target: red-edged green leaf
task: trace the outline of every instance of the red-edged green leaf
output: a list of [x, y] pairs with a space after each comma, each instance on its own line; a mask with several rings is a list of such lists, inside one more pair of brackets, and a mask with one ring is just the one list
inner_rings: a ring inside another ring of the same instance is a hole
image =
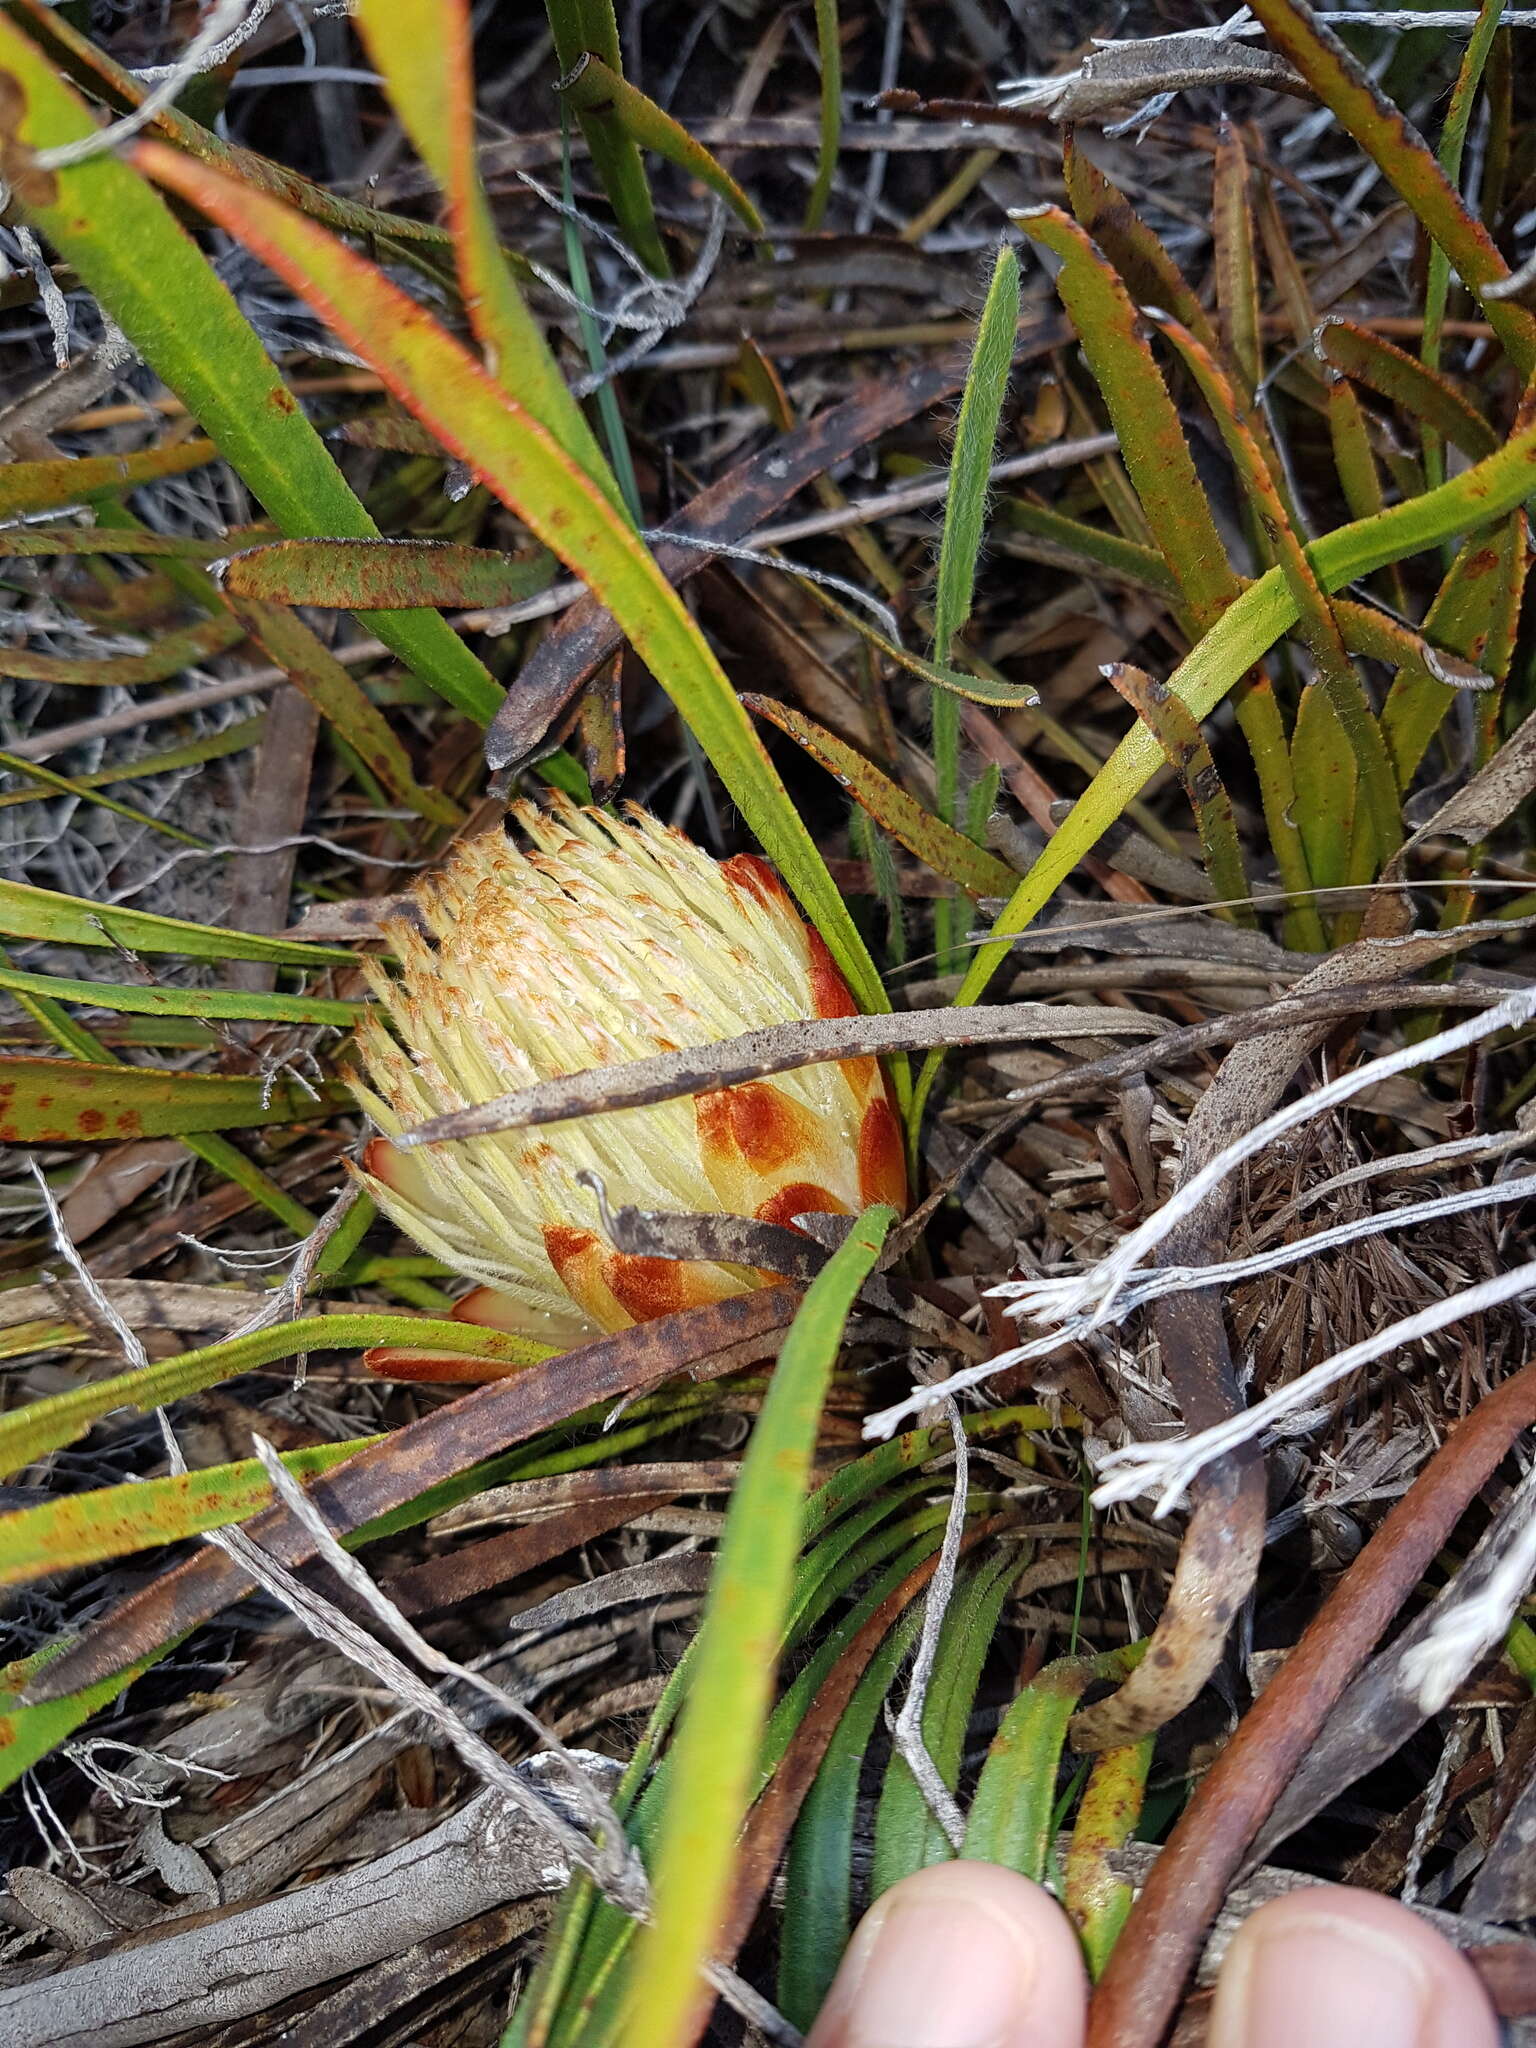
[[355, 17], [366, 47], [386, 79], [391, 103], [447, 200], [462, 297], [491, 375], [547, 432], [625, 518], [622, 496], [582, 409], [574, 399], [540, 327], [529, 312], [503, 253], [479, 173], [470, 16], [467, 0], [360, 0]]
[[[448, 231], [437, 223], [387, 212], [331, 191], [248, 148], [228, 142], [173, 105], [159, 108], [147, 124], [150, 131], [180, 149], [280, 198], [335, 229], [363, 237], [442, 249], [451, 241]], [[127, 112], [141, 105], [147, 88], [45, 0], [11, 0], [17, 11], [27, 17], [30, 31], [58, 53], [69, 76], [111, 105]]]
[[1164, 244], [1139, 216], [1125, 196], [1085, 154], [1074, 132], [1069, 128], [1063, 150], [1063, 171], [1073, 215], [1082, 229], [1114, 267], [1137, 306], [1156, 306], [1182, 320], [1214, 352], [1219, 352], [1220, 341], [1208, 315]]
[[367, 263], [301, 216], [157, 145], [144, 144], [136, 155], [155, 176], [236, 233], [295, 288], [472, 470], [602, 597], [690, 725], [747, 820], [824, 937], [864, 1008], [889, 1008], [880, 979], [817, 848], [773, 769], [731, 687], [676, 593], [627, 522], [545, 433], [423, 309]]
[[1169, 393], [1139, 325], [1138, 313], [1119, 278], [1108, 267], [1081, 226], [1055, 207], [1043, 207], [1010, 215], [1026, 235], [1062, 260], [1055, 283], [1097, 382], [1143, 514], [1193, 616], [1201, 626], [1211, 626], [1239, 593], [1240, 585], [1228, 561]]
[[[1253, 0], [1253, 14], [1264, 26], [1271, 46], [1300, 72], [1319, 99], [1375, 163], [1441, 249], [1460, 278], [1474, 292], [1511, 274], [1484, 224], [1469, 213], [1456, 190], [1422, 138], [1327, 25], [1320, 22], [1304, 0]], [[1510, 300], [1485, 299], [1483, 312], [1521, 375], [1528, 378], [1536, 366], [1536, 317]]]
[[1483, 416], [1442, 373], [1432, 369], [1371, 330], [1333, 316], [1319, 330], [1317, 346], [1330, 365], [1401, 407], [1414, 419], [1438, 433], [1474, 460], [1482, 460], [1499, 446], [1499, 438]]

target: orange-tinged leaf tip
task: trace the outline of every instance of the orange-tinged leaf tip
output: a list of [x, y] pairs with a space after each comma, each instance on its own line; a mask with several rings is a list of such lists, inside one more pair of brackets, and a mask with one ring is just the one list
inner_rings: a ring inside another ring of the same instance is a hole
[[405, 1346], [386, 1345], [373, 1347], [363, 1353], [363, 1365], [369, 1373], [382, 1378], [436, 1383], [481, 1384], [511, 1376], [527, 1368], [511, 1362], [413, 1350]]

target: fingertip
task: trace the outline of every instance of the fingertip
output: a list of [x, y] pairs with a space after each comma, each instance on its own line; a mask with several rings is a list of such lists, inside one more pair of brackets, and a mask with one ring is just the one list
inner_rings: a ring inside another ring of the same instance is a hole
[[934, 1865], [899, 1882], [879, 1898], [857, 1930], [805, 2048], [1027, 2048], [1082, 2048], [1088, 1983], [1078, 1942], [1062, 1911], [1043, 1888], [1001, 1866], [963, 1860]]
[[1369, 2042], [1372, 2048], [1498, 2048], [1498, 2020], [1472, 1968], [1432, 1926], [1395, 1900], [1343, 1886], [1310, 1886], [1266, 1903], [1246, 1920], [1234, 1938], [1221, 1971], [1210, 2017], [1209, 2048], [1335, 2048], [1339, 2042]]

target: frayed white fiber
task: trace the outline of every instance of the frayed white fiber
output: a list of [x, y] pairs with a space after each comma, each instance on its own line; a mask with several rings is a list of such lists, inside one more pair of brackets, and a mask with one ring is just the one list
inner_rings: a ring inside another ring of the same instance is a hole
[[1043, 1323], [1084, 1315], [1090, 1328], [1104, 1324], [1135, 1270], [1228, 1175], [1277, 1137], [1361, 1093], [1394, 1074], [1448, 1055], [1500, 1030], [1528, 1022], [1536, 1013], [1536, 989], [1520, 990], [1488, 1010], [1417, 1043], [1404, 1045], [1342, 1075], [1279, 1109], [1228, 1145], [1172, 1194], [1167, 1202], [1093, 1267], [1080, 1274], [1002, 1284], [992, 1292], [1014, 1298], [1009, 1314]]
[[1536, 1260], [1446, 1297], [1333, 1355], [1242, 1413], [1193, 1436], [1130, 1444], [1109, 1454], [1101, 1464], [1101, 1482], [1091, 1498], [1101, 1508], [1139, 1496], [1157, 1494], [1153, 1517], [1162, 1518], [1180, 1503], [1191, 1482], [1209, 1464], [1312, 1406], [1320, 1396], [1359, 1368], [1472, 1315], [1536, 1291]]
[[1535, 1467], [1520, 1483], [1500, 1520], [1513, 1528], [1507, 1546], [1474, 1595], [1456, 1600], [1456, 1578], [1441, 1597], [1444, 1614], [1436, 1613], [1423, 1639], [1403, 1653], [1402, 1676], [1426, 1716], [1440, 1712], [1470, 1669], [1503, 1637], [1512, 1618], [1536, 1577], [1536, 1471]]

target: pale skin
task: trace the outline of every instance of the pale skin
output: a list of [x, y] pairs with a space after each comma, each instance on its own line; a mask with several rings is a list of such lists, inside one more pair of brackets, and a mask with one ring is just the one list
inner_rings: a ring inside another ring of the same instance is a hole
[[[1060, 1908], [1042, 1888], [999, 1866], [960, 1861], [926, 1868], [886, 1891], [858, 1928], [805, 2048], [1083, 2048], [1089, 1987], [1075, 1936]], [[1246, 1919], [1227, 1952], [1209, 2016], [1208, 2048], [1498, 2048], [1499, 2026], [1475, 1973], [1448, 1942], [1404, 1906], [1374, 1894], [1332, 1886], [1311, 1888], [1271, 1901]]]

